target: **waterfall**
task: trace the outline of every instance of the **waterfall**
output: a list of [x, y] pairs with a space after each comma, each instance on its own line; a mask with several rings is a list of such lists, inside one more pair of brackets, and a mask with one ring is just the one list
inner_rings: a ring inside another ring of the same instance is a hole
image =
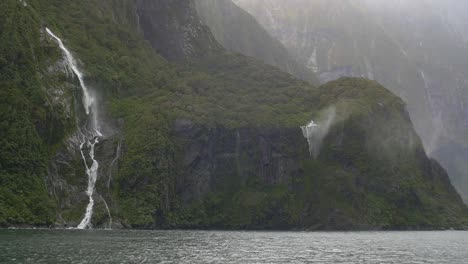
[[318, 48], [314, 47], [313, 51], [307, 63], [306, 67], [311, 70], [315, 73], [317, 73], [319, 70], [317, 58], [317, 49]]
[[112, 171], [116, 162], [118, 161], [120, 157], [121, 147], [122, 140], [119, 140], [116, 151], [116, 155], [112, 161], [109, 167], [109, 172], [107, 184], [107, 188], [110, 189], [110, 187], [112, 180]]
[[109, 207], [107, 203], [103, 197], [101, 195], [101, 199], [103, 202], [107, 211], [109, 219], [109, 224], [107, 228], [105, 229], [107, 230], [111, 230], [112, 228], [112, 215], [111, 215]]
[[309, 150], [311, 157], [312, 155], [315, 159], [318, 154], [316, 151], [315, 143], [315, 139], [318, 135], [319, 129], [318, 125], [312, 120], [305, 126], [301, 126], [301, 128], [304, 138], [306, 138], [309, 146]]
[[[96, 99], [92, 94], [86, 85], [84, 79], [84, 75], [80, 70], [77, 62], [70, 51], [66, 48], [61, 39], [54, 34], [50, 29], [46, 28], [46, 32], [57, 42], [64, 55], [67, 65], [78, 79], [83, 95], [82, 101], [85, 112], [88, 117], [88, 126], [78, 130], [81, 137], [80, 150], [81, 156], [84, 162], [86, 175], [88, 176], [88, 184], [86, 192], [89, 198], [89, 202], [86, 209], [85, 215], [81, 221], [77, 228], [80, 229], [92, 228], [91, 222], [94, 206], [94, 201], [93, 197], [95, 190], [95, 186], [98, 175], [99, 164], [95, 157], [95, 147], [99, 142], [99, 137], [103, 136], [99, 130], [100, 126], [99, 127]], [[87, 154], [92, 162], [91, 167], [89, 167], [86, 156], [84, 152], [85, 150], [89, 150]]]
[[80, 85], [82, 89], [83, 95], [83, 102], [85, 110], [87, 115], [89, 115], [92, 106], [94, 102], [89, 93], [89, 91], [85, 83], [83, 78], [83, 74], [79, 69], [77, 65], [77, 63], [70, 51], [65, 47], [61, 39], [59, 38], [52, 32], [47, 28], [46, 27], [46, 32], [53, 38], [54, 38], [59, 45], [60, 48], [63, 52], [66, 57], [66, 60], [68, 65], [72, 70], [79, 80]]
[[319, 120], [317, 123], [313, 120], [309, 122], [306, 126], [301, 126], [301, 128], [304, 138], [306, 138], [309, 148], [310, 155], [315, 159], [318, 157], [323, 142], [335, 120], [336, 115], [336, 111], [334, 107], [331, 107], [321, 112]]
[[[88, 187], [86, 192], [89, 197], [89, 202], [87, 206], [85, 215], [81, 222], [77, 228], [80, 229], [84, 229], [88, 227], [91, 228], [91, 220], [93, 212], [94, 205], [94, 201], [93, 197], [97, 176], [99, 164], [94, 157], [94, 153], [95, 145], [100, 142], [96, 136], [92, 141], [88, 141], [84, 142], [80, 145], [80, 151], [85, 164], [86, 169], [86, 173], [88, 176]], [[92, 161], [91, 167], [88, 167], [87, 164], [86, 159], [83, 153], [83, 146], [85, 142], [90, 149], [89, 154]]]

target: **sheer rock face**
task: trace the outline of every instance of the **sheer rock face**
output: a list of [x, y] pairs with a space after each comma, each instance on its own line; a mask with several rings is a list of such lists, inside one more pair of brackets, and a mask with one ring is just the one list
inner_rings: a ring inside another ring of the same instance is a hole
[[261, 185], [272, 186], [289, 183], [293, 178], [303, 176], [300, 161], [308, 159], [307, 143], [301, 139], [301, 132], [299, 128], [279, 129], [255, 128], [245, 128], [233, 129], [221, 128], [209, 129], [194, 125], [189, 121], [184, 124], [180, 120], [176, 122], [175, 129], [177, 137], [184, 147], [183, 158], [180, 165], [184, 168], [179, 184], [179, 189], [182, 194], [182, 199], [187, 202], [196, 199], [200, 199], [209, 192], [227, 191], [231, 188], [235, 189], [245, 185], [250, 181], [257, 179]]
[[139, 22], [139, 26], [145, 37], [149, 41], [156, 51], [171, 61], [181, 61], [202, 56], [209, 51], [221, 50], [219, 44], [215, 41], [208, 28], [202, 24], [200, 19], [197, 14], [192, 1], [182, 0], [136, 0], [136, 11]]
[[[466, 61], [468, 57], [467, 39], [468, 21], [464, 15], [468, 5], [463, 1], [447, 1], [425, 0], [405, 1], [363, 0], [355, 1], [321, 0], [317, 1], [305, 0], [284, 1], [280, 0], [233, 0], [240, 6], [249, 12], [300, 61], [304, 65], [314, 66], [321, 81], [325, 82], [344, 76], [361, 76], [378, 81], [407, 102], [409, 111], [417, 132], [421, 135], [427, 153], [440, 161], [449, 172], [454, 182], [466, 181], [468, 174], [463, 166], [457, 165], [439, 154], [457, 144], [466, 150], [468, 146], [468, 85]], [[468, 191], [466, 185], [456, 184], [459, 190], [466, 198]], [[456, 148], [452, 148], [452, 153], [459, 152]]]
[[313, 70], [309, 69], [297, 62], [287, 49], [275, 38], [270, 35], [256, 20], [253, 16], [239, 7], [230, 0], [196, 0], [195, 2], [198, 13], [204, 23], [208, 26], [218, 42], [225, 48], [230, 51], [240, 53], [247, 56], [253, 57], [267, 64], [275, 66], [286, 72], [291, 74], [302, 80], [308, 81], [314, 84], [318, 82]]

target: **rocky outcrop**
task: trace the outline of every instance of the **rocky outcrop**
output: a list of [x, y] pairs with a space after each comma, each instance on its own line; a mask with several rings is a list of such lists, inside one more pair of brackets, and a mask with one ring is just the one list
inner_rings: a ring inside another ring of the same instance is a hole
[[208, 52], [213, 51], [220, 50], [220, 45], [217, 43], [207, 27], [202, 23], [196, 12], [194, 4], [191, 0], [136, 0], [136, 11], [141, 31], [145, 37], [151, 44], [155, 50], [166, 58], [171, 61], [179, 61], [202, 56]]

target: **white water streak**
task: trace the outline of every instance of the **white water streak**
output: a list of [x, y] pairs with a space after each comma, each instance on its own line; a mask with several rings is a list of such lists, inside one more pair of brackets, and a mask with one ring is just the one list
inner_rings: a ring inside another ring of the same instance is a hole
[[108, 230], [112, 229], [112, 218], [109, 207], [107, 203], [103, 197], [101, 195], [101, 200], [102, 200], [106, 208], [108, 214], [109, 220], [109, 224], [107, 229], [110, 229]]
[[314, 47], [313, 51], [310, 57], [306, 66], [309, 69], [316, 73], [317, 73], [319, 69], [317, 59], [317, 49], [318, 48]]
[[46, 32], [53, 38], [54, 38], [59, 45], [60, 48], [64, 53], [66, 57], [66, 60], [69, 66], [75, 74], [79, 80], [80, 84], [82, 88], [83, 96], [83, 104], [87, 115], [89, 115], [92, 107], [94, 103], [94, 98], [90, 97], [89, 91], [84, 81], [83, 74], [79, 69], [76, 61], [71, 53], [64, 45], [61, 39], [56, 36], [50, 29], [46, 28]]
[[[85, 167], [88, 178], [88, 184], [86, 192], [89, 198], [89, 202], [86, 209], [85, 215], [77, 228], [80, 229], [92, 228], [91, 222], [94, 206], [94, 200], [93, 196], [95, 191], [95, 187], [98, 175], [99, 164], [95, 158], [95, 147], [99, 142], [99, 137], [103, 136], [99, 130], [98, 117], [95, 97], [91, 95], [90, 91], [86, 85], [84, 79], [84, 75], [79, 68], [77, 62], [70, 51], [66, 48], [61, 39], [54, 34], [50, 29], [46, 28], [46, 32], [57, 42], [64, 55], [68, 66], [76, 76], [78, 78], [83, 95], [83, 100], [82, 100], [86, 115], [90, 116], [91, 120], [90, 128], [92, 133], [88, 133], [88, 138], [80, 129], [81, 136], [80, 151]], [[89, 150], [88, 155], [92, 162], [91, 168], [89, 167], [84, 150], [85, 143]], [[107, 207], [110, 219], [112, 219], [110, 215], [110, 211]]]
[[336, 115], [336, 111], [334, 107], [331, 107], [321, 114], [318, 122], [311, 121], [308, 125], [300, 127], [303, 133], [304, 138], [306, 138], [309, 146], [309, 151], [311, 156], [316, 159], [320, 153], [321, 147], [323, 141], [327, 135], [331, 127], [335, 120]]
[[371, 80], [372, 80], [376, 79], [374, 77], [374, 73], [373, 68], [371, 63], [367, 57], [364, 58], [367, 74], [367, 78]]
[[112, 161], [109, 167], [109, 173], [108, 177], [107, 188], [110, 189], [110, 187], [112, 179], [112, 171], [116, 162], [117, 162], [120, 157], [121, 147], [121, 139], [118, 143], [118, 145], [116, 151], [116, 155]]
[[[93, 142], [88, 141], [87, 144], [90, 149], [89, 154], [92, 161], [92, 164], [90, 168], [86, 165], [86, 172], [88, 176], [88, 187], [86, 192], [89, 198], [89, 202], [86, 211], [85, 216], [80, 223], [77, 228], [79, 229], [92, 228], [91, 223], [92, 213], [93, 215], [94, 202], [93, 195], [94, 193], [98, 170], [99, 165], [94, 156], [95, 150], [95, 145], [100, 142], [96, 136]], [[82, 144], [80, 148], [81, 153], [85, 163], [86, 164], [86, 160], [84, 157], [83, 151]]]

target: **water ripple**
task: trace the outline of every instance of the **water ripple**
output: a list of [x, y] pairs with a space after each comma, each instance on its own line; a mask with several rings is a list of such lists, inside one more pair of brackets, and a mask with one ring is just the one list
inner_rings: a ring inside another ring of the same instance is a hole
[[430, 263], [439, 264], [468, 263], [468, 232], [333, 232], [329, 233], [289, 232], [231, 232], [209, 231], [113, 231], [93, 230], [88, 231], [70, 230], [0, 230], [0, 263], [380, 263], [387, 264], [406, 263], [423, 264]]

